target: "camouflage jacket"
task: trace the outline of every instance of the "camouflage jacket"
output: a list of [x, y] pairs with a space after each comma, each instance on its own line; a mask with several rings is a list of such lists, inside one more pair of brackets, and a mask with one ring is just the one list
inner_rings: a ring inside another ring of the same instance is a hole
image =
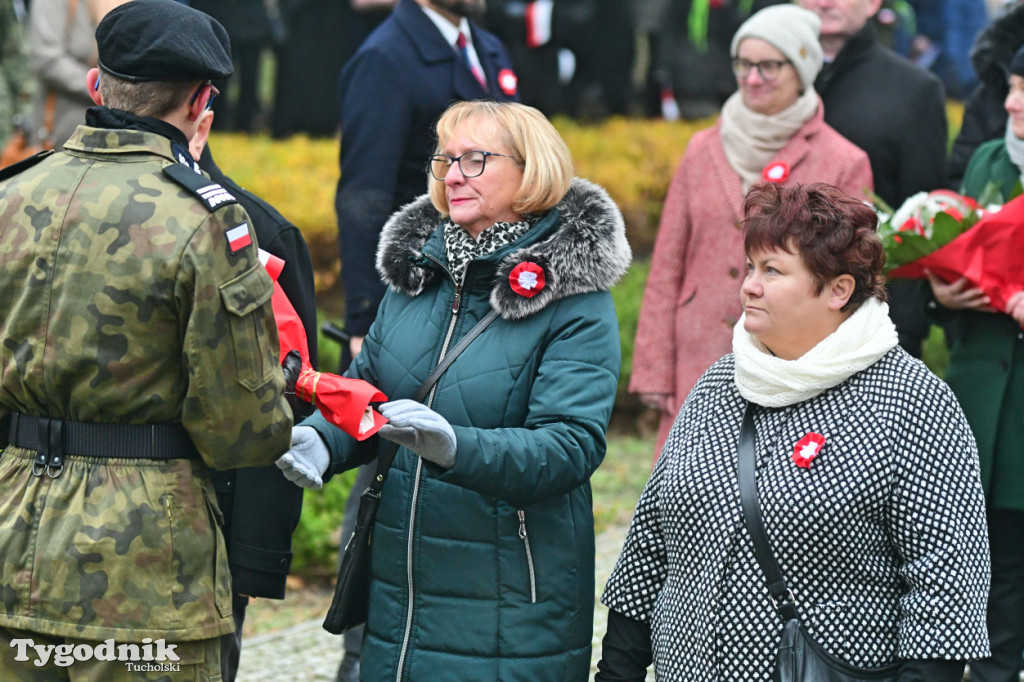
[[257, 258], [255, 239], [244, 210], [227, 196], [213, 208], [162, 171], [174, 162], [170, 140], [154, 133], [79, 127], [62, 153], [56, 153], [0, 184], [0, 409], [83, 422], [143, 424], [181, 422], [204, 460], [150, 460], [69, 456], [62, 474], [55, 478], [32, 475], [32, 451], [8, 445], [0, 462], [0, 625], [59, 636], [136, 641], [143, 637], [194, 640], [232, 631], [229, 574], [214, 495], [206, 469], [269, 464], [290, 445], [291, 412], [284, 399], [277, 337], [270, 300], [273, 286]]

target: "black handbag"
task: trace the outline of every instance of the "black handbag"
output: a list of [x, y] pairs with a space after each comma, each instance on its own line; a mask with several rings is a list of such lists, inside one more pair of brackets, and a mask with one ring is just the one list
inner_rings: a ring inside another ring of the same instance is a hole
[[[341, 634], [365, 624], [368, 613], [372, 532], [381, 496], [381, 491], [398, 448], [396, 443], [390, 442], [378, 456], [376, 475], [371, 484], [361, 495], [355, 528], [345, 548], [336, 583], [334, 596], [322, 626], [327, 631], [333, 634]], [[498, 311], [491, 309], [453, 348], [449, 350], [416, 392], [413, 399], [422, 403], [440, 377], [458, 356], [498, 315]]]
[[776, 560], [763, 525], [756, 484], [753, 412], [749, 403], [745, 409], [739, 440], [739, 483], [744, 522], [752, 538], [758, 562], [766, 578], [771, 602], [783, 620], [783, 631], [772, 679], [776, 682], [896, 682], [901, 664], [896, 663], [880, 668], [867, 669], [854, 666], [835, 658], [823, 649], [806, 630], [800, 619], [796, 603]]

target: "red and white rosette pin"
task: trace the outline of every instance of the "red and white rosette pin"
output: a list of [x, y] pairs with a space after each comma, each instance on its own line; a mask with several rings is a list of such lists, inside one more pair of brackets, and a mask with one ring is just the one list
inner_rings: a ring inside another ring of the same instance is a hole
[[509, 276], [509, 282], [512, 289], [518, 294], [524, 297], [530, 298], [539, 293], [545, 287], [545, 275], [544, 271], [538, 264], [531, 262], [523, 262], [514, 267]]
[[807, 468], [809, 469], [813, 460], [818, 456], [825, 443], [825, 437], [819, 434], [811, 432], [806, 435], [795, 444], [793, 455], [793, 461], [798, 467]]
[[777, 162], [769, 165], [763, 169], [762, 176], [765, 182], [783, 183], [789, 176], [790, 170], [787, 164], [783, 162]]
[[518, 79], [516, 75], [512, 69], [506, 68], [499, 71], [497, 79], [499, 87], [505, 95], [511, 97], [515, 95], [517, 91]]

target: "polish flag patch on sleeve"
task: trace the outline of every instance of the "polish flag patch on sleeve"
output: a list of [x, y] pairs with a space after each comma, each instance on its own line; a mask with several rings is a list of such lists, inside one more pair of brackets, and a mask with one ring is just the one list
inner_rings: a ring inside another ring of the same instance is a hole
[[230, 250], [232, 254], [236, 253], [240, 250], [252, 244], [252, 240], [249, 231], [249, 227], [247, 223], [243, 223], [228, 230], [226, 234]]

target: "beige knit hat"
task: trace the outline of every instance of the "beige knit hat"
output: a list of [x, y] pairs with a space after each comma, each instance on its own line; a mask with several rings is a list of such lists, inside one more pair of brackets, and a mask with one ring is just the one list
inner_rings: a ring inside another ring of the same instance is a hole
[[794, 65], [804, 89], [811, 87], [823, 65], [823, 54], [818, 38], [820, 31], [821, 21], [815, 13], [792, 4], [781, 4], [767, 7], [755, 13], [740, 26], [733, 38], [731, 46], [731, 55], [736, 56], [739, 43], [746, 38], [758, 38], [770, 44], [777, 49]]

